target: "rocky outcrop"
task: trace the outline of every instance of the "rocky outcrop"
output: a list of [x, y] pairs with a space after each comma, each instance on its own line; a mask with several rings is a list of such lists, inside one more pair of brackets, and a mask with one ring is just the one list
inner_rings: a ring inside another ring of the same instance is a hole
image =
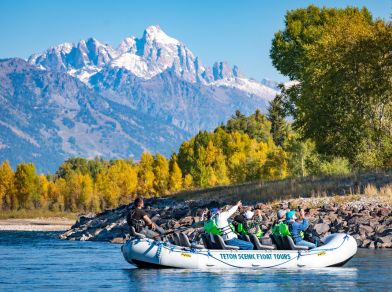
[[[349, 233], [356, 239], [359, 247], [374, 248], [392, 248], [392, 213], [391, 204], [381, 198], [361, 196], [352, 196], [350, 197], [330, 197], [293, 199], [271, 204], [260, 204], [244, 206], [243, 209], [256, 207], [261, 209], [263, 220], [263, 232], [268, 235], [276, 218], [276, 210], [280, 208], [293, 209], [299, 207], [308, 208], [307, 217], [311, 224], [309, 231], [320, 237], [333, 233]], [[197, 240], [199, 234], [202, 230], [202, 223], [206, 211], [212, 207], [221, 207], [227, 205], [223, 202], [208, 200], [192, 200], [179, 202], [171, 198], [165, 199], [154, 199], [146, 200], [146, 210], [157, 224], [169, 231], [180, 229], [192, 238]], [[61, 239], [75, 240], [108, 241], [121, 244], [128, 237], [128, 227], [126, 221], [126, 215], [132, 209], [132, 204], [106, 211], [95, 216], [81, 216], [71, 229], [60, 236]]]

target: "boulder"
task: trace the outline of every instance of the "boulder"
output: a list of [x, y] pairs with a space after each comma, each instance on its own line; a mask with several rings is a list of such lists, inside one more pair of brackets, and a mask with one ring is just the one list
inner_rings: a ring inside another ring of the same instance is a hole
[[378, 216], [388, 216], [390, 214], [391, 210], [387, 208], [380, 208], [377, 213]]
[[329, 212], [335, 212], [337, 211], [337, 207], [335, 207], [331, 204], [324, 204], [322, 207], [323, 210]]
[[116, 237], [114, 238], [109, 242], [117, 244], [121, 244], [125, 243], [126, 239], [122, 237]]
[[110, 231], [106, 229], [101, 229], [99, 233], [93, 237], [92, 236], [91, 240], [96, 241], [111, 241], [114, 237], [113, 233]]
[[319, 235], [323, 234], [329, 231], [330, 229], [329, 225], [325, 223], [319, 223], [314, 226], [314, 229], [317, 233]]
[[172, 218], [176, 219], [176, 220], [180, 219], [185, 216], [188, 215], [189, 209], [190, 208], [183, 208], [179, 209], [174, 209], [174, 210], [172, 214]]
[[385, 235], [387, 236], [379, 237], [378, 236], [377, 241], [381, 243], [391, 243], [392, 241], [392, 235]]
[[358, 229], [359, 234], [363, 234], [368, 235], [372, 234], [374, 230], [373, 229], [372, 227], [365, 225], [360, 225]]
[[91, 238], [91, 234], [85, 233], [87, 234], [83, 234], [79, 240], [82, 241], [86, 241], [90, 239]]
[[178, 222], [180, 225], [191, 225], [194, 221], [192, 216], [187, 216], [185, 217], [180, 219]]
[[76, 228], [87, 223], [89, 221], [94, 217], [94, 214], [92, 213], [88, 213], [90, 214], [80, 216], [78, 220], [76, 222], [71, 228], [72, 229]]
[[365, 241], [364, 239], [361, 247], [366, 247], [366, 248], [370, 245], [371, 241], [369, 239], [365, 239]]

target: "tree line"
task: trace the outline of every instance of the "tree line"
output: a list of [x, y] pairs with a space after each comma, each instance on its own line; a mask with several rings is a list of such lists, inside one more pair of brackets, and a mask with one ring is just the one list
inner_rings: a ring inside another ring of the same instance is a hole
[[[334, 157], [320, 156], [315, 150], [314, 144], [309, 141], [302, 142], [282, 116], [274, 117], [275, 106], [271, 103], [268, 116], [264, 115], [258, 110], [250, 116], [245, 116], [239, 111], [225, 124], [218, 127], [212, 132], [202, 131], [180, 146], [178, 153], [173, 153], [169, 160], [158, 152], [155, 156], [145, 151], [138, 162], [128, 159], [107, 161], [101, 158], [90, 160], [77, 157], [66, 160], [54, 174], [38, 175], [32, 163], [19, 163], [14, 172], [7, 160], [0, 165], [0, 209], [11, 210], [41, 208], [56, 211], [91, 211], [96, 212], [128, 203], [139, 194], [145, 197], [160, 197], [183, 190], [194, 188], [245, 182], [260, 179], [266, 180], [315, 174], [349, 173], [350, 169], [347, 160]], [[279, 118], [283, 131], [274, 131], [272, 126]]]

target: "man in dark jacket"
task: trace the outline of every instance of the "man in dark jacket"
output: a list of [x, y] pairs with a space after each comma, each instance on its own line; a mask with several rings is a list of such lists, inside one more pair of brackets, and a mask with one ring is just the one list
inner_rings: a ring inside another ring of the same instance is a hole
[[149, 217], [147, 213], [143, 210], [144, 206], [144, 200], [141, 198], [136, 198], [134, 204], [134, 208], [128, 213], [127, 217], [127, 221], [128, 225], [135, 228], [136, 232], [141, 233], [145, 235], [149, 238], [157, 238], [161, 235], [165, 235], [165, 230], [154, 223]]

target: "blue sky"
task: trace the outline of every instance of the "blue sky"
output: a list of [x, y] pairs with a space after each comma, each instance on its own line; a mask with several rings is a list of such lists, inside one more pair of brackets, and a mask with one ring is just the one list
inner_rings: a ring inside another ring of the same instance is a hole
[[330, 7], [365, 6], [378, 18], [389, 19], [392, 12], [392, 0], [348, 1], [344, 0], [326, 1], [278, 0], [223, 0], [219, 1], [195, 0], [160, 0], [132, 1], [68, 0], [64, 1], [36, 0], [0, 0], [0, 58], [11, 57], [27, 58], [32, 53], [42, 51], [48, 47], [64, 42], [76, 42], [84, 38], [92, 37], [116, 47], [122, 39], [128, 36], [140, 37], [147, 26], [157, 23], [169, 35], [182, 41], [202, 60], [204, 65], [211, 65], [215, 61], [223, 60], [238, 65], [245, 74], [258, 80], [265, 77], [279, 81], [287, 80], [273, 68], [269, 56], [271, 41], [275, 32], [283, 28], [284, 16], [287, 10], [307, 6], [311, 4]]

